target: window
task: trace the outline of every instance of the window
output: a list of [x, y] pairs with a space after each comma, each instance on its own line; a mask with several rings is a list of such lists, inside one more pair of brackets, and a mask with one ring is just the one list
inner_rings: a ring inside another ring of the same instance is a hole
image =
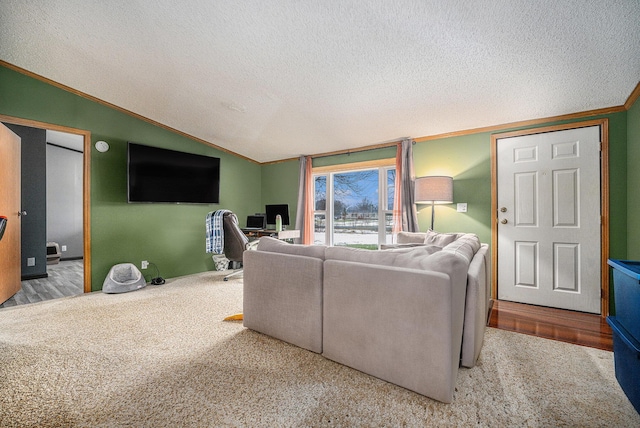
[[330, 167], [316, 168], [313, 175], [315, 200], [314, 207], [314, 243], [372, 249], [377, 249], [381, 243], [392, 243], [392, 226], [395, 174], [395, 159]]

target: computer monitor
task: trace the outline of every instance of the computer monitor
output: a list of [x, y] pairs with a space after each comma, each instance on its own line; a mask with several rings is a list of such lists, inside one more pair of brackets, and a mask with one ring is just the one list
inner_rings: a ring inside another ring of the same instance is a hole
[[288, 204], [275, 204], [271, 205], [265, 205], [266, 215], [266, 221], [267, 225], [276, 225], [276, 215], [280, 215], [282, 219], [282, 225], [285, 226], [290, 224], [289, 217], [289, 213]]
[[266, 227], [265, 220], [265, 216], [261, 215], [249, 215], [248, 217], [247, 215], [246, 227], [249, 229], [263, 229]]

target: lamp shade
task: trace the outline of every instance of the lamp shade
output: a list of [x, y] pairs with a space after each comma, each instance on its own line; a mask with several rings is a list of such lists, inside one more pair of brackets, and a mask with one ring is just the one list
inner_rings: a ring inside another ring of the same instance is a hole
[[415, 183], [415, 203], [453, 203], [453, 178], [448, 176], [427, 176], [425, 177], [416, 178]]

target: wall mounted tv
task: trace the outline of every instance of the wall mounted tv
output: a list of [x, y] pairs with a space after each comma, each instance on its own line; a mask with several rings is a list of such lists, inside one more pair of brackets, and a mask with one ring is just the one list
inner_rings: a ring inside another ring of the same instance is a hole
[[187, 203], [219, 203], [220, 171], [220, 158], [193, 154], [132, 143], [128, 141], [128, 202]]

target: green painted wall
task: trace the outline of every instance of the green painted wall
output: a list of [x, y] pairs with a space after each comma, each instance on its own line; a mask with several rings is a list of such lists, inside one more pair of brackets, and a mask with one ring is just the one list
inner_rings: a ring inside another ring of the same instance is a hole
[[610, 258], [626, 258], [628, 237], [627, 232], [627, 166], [627, 111], [609, 116], [609, 146], [610, 210], [609, 214], [610, 226]]
[[627, 179], [628, 186], [627, 193], [627, 214], [628, 218], [627, 229], [628, 242], [627, 247], [627, 258], [634, 260], [640, 260], [640, 193], [638, 190], [640, 187], [640, 157], [640, 102], [636, 101], [634, 105], [628, 110], [627, 115], [628, 162]]
[[[162, 276], [169, 278], [214, 269], [211, 257], [205, 251], [205, 217], [208, 212], [218, 209], [229, 209], [237, 213], [241, 221], [249, 214], [261, 210], [261, 166], [174, 133], [103, 105], [89, 100], [4, 67], [0, 67], [0, 114], [91, 131], [92, 144], [99, 140], [106, 140], [112, 146], [107, 153], [100, 153], [92, 147], [91, 154], [91, 214], [92, 290], [99, 290], [110, 267], [116, 263], [132, 262], [139, 266], [141, 260], [147, 260], [157, 265]], [[220, 204], [128, 204], [126, 200], [126, 141], [217, 157], [221, 158]], [[155, 270], [146, 270], [145, 276], [155, 275]]]
[[[454, 204], [448, 205], [435, 205], [435, 214], [434, 229], [441, 232], [464, 232], [477, 234], [481, 241], [487, 243], [491, 242], [491, 229], [490, 225], [491, 213], [491, 175], [490, 152], [490, 134], [484, 133], [449, 138], [445, 140], [434, 140], [418, 143], [414, 147], [414, 168], [416, 177], [435, 175], [453, 176], [454, 182]], [[429, 229], [431, 221], [431, 205], [418, 205], [418, 219], [420, 231], [425, 231]], [[467, 202], [468, 213], [457, 213], [455, 204], [459, 202]]]
[[261, 209], [256, 212], [264, 212], [264, 205], [269, 204], [289, 204], [290, 224], [289, 229], [294, 229], [297, 209], [299, 174], [299, 160], [294, 160], [274, 164], [262, 165], [262, 204]]

